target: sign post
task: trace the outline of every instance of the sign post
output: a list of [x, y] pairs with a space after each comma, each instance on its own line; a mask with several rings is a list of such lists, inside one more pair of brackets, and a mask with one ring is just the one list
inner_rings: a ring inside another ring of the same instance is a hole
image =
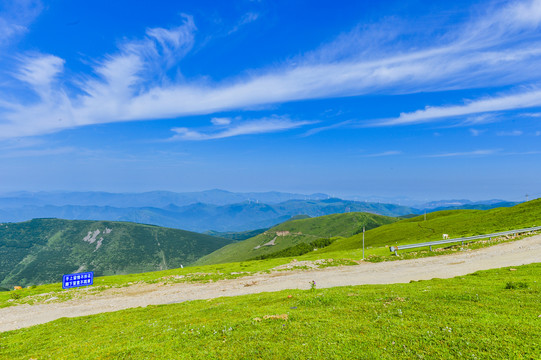
[[79, 273], [63, 275], [62, 286], [63, 289], [67, 289], [84, 286], [88, 286], [93, 284], [94, 272], [87, 272], [83, 273]]

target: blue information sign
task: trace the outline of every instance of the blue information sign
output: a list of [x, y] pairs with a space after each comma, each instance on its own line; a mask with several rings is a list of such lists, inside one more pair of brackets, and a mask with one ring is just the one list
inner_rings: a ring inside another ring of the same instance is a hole
[[76, 287], [92, 285], [93, 281], [94, 273], [92, 272], [86, 272], [84, 273], [79, 273], [73, 274], [63, 275], [63, 279], [62, 284], [63, 289], [67, 289]]

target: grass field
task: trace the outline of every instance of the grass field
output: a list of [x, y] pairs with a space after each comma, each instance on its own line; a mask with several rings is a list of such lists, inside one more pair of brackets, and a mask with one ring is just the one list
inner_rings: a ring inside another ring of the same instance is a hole
[[0, 359], [217, 359], [224, 358], [247, 359], [348, 359], [352, 358], [375, 359], [505, 359], [536, 359], [540, 357], [539, 339], [541, 335], [541, 263], [511, 269], [507, 268], [484, 271], [451, 279], [439, 279], [392, 285], [372, 285], [326, 289], [295, 290], [133, 309], [73, 319], [63, 318], [47, 324], [0, 334]]
[[[452, 238], [492, 233], [502, 231], [536, 226], [541, 226], [541, 198], [508, 208], [498, 208], [487, 210], [450, 210], [431, 213], [426, 215], [426, 222], [423, 215], [379, 227], [366, 232], [365, 240], [366, 246], [379, 247], [386, 245], [417, 243], [442, 239], [442, 234], [447, 234]], [[322, 250], [322, 252], [331, 252], [358, 249], [362, 247], [362, 234], [358, 234], [339, 240]]]

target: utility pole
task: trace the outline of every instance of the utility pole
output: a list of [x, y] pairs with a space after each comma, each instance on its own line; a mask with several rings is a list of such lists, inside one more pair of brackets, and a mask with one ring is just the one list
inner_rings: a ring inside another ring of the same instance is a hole
[[526, 203], [528, 200], [528, 194], [525, 195], [526, 199]]
[[425, 209], [424, 216], [424, 221], [426, 221], [426, 211]]
[[365, 258], [365, 249], [364, 251], [365, 247], [365, 226], [363, 226], [363, 261]]

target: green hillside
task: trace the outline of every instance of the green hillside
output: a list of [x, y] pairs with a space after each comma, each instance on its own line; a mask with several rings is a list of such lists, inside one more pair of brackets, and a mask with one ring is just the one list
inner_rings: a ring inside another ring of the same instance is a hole
[[308, 243], [320, 238], [341, 237], [348, 237], [361, 232], [364, 225], [367, 230], [386, 224], [393, 223], [397, 219], [384, 216], [365, 213], [352, 213], [336, 214], [312, 218], [287, 221], [268, 230], [263, 233], [244, 241], [228, 245], [198, 260], [194, 265], [203, 265], [242, 261], [269, 254], [283, 250], [301, 243]]
[[61, 220], [57, 219], [37, 219], [20, 223], [0, 223], [0, 286], [9, 287], [16, 285], [22, 286], [60, 281], [63, 274], [85, 271], [94, 271], [96, 276], [134, 273], [175, 268], [193, 263], [196, 259], [232, 242], [231, 240], [180, 230], [122, 222]]
[[251, 230], [235, 232], [234, 231], [228, 232], [222, 232], [210, 230], [202, 233], [209, 235], [237, 241], [245, 240], [265, 232], [269, 228], [265, 228], [261, 229]]
[[[541, 226], [541, 198], [508, 208], [499, 208], [488, 210], [452, 210], [442, 211], [426, 214], [426, 222], [423, 215], [400, 221], [368, 231], [365, 237], [365, 246], [378, 246], [413, 243], [437, 240], [441, 240], [444, 233], [453, 238], [483, 234], [520, 228], [524, 227]], [[340, 239], [320, 252], [327, 252], [357, 249], [362, 247], [362, 237], [358, 235], [345, 239]]]

